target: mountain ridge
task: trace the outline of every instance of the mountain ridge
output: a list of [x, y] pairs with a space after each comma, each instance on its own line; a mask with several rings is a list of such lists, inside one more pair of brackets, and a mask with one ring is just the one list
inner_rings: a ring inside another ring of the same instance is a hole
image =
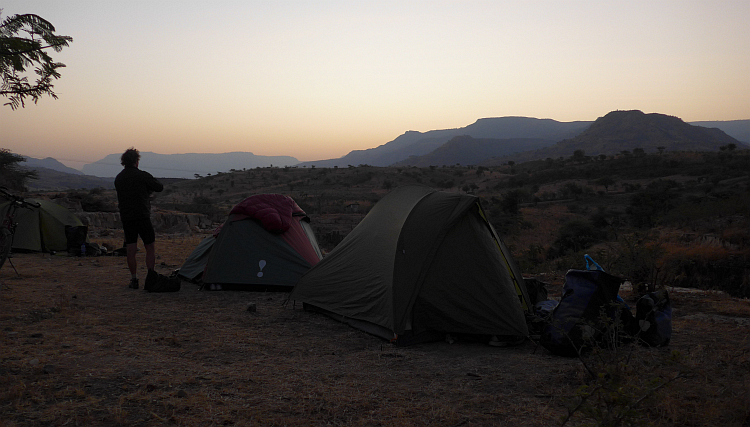
[[[363, 150], [353, 150], [341, 158], [302, 162], [297, 166], [306, 167], [345, 167], [351, 165], [356, 166], [362, 164], [374, 166], [386, 166], [404, 163], [407, 159], [426, 155], [455, 137], [465, 135], [480, 139], [495, 139], [500, 140], [521, 138], [538, 139], [546, 139], [550, 147], [563, 140], [573, 138], [588, 128], [595, 121], [583, 121], [561, 122], [551, 119], [542, 119], [518, 116], [506, 116], [493, 118], [481, 118], [466, 127], [460, 128], [426, 131], [428, 132], [408, 131], [389, 142], [380, 146]], [[720, 129], [742, 143], [750, 144], [750, 120], [733, 120], [731, 121], [714, 121], [690, 122], [707, 124], [703, 127]], [[511, 124], [515, 126], [512, 132], [502, 126]], [[528, 150], [519, 150], [519, 152], [535, 150], [531, 146]], [[448, 161], [446, 164], [456, 163]]]
[[[455, 138], [467, 136], [472, 138], [473, 150], [477, 149], [477, 145], [497, 145], [486, 150], [487, 161], [523, 161], [535, 151], [552, 147], [573, 139], [588, 129], [595, 121], [560, 122], [553, 119], [541, 119], [518, 116], [482, 118], [462, 128], [442, 129], [423, 132], [411, 130], [380, 146], [363, 150], [354, 150], [341, 158], [304, 162], [300, 162], [292, 156], [257, 156], [251, 152], [165, 154], [143, 152], [141, 167], [160, 178], [188, 178], [239, 169], [274, 166], [321, 167], [340, 167], [364, 165], [380, 166], [399, 165], [422, 161], [418, 157], [430, 154]], [[78, 175], [83, 174], [99, 177], [113, 177], [120, 171], [119, 154], [111, 154], [98, 161], [83, 166], [83, 172], [68, 167], [53, 158], [35, 159], [28, 157], [25, 166], [32, 169], [45, 168]], [[732, 120], [728, 121], [705, 121], [688, 123], [706, 125], [707, 136], [720, 130], [742, 143], [750, 144], [750, 120]], [[456, 160], [479, 164], [475, 157], [464, 159], [460, 146], [454, 142], [438, 152], [444, 159], [432, 155], [432, 160], [424, 160], [425, 163], [455, 164]], [[592, 148], [583, 148], [587, 154], [594, 154]], [[563, 148], [565, 155], [569, 155], [571, 150]]]
[[656, 113], [644, 113], [638, 110], [621, 111], [617, 110], [599, 118], [586, 130], [573, 138], [562, 140], [551, 146], [532, 151], [517, 153], [512, 156], [494, 159], [483, 164], [489, 166], [501, 164], [510, 160], [517, 162], [570, 156], [579, 149], [589, 156], [618, 154], [638, 149], [653, 152], [664, 150], [671, 151], [718, 151], [720, 147], [732, 144], [738, 147], [750, 148], [750, 145], [728, 135], [718, 128], [707, 128], [687, 123], [677, 117]]
[[114, 189], [114, 180], [111, 178], [105, 178], [83, 174], [83, 173], [74, 174], [44, 167], [35, 167], [34, 169], [37, 173], [37, 179], [27, 181], [27, 186], [30, 191], [63, 191], [73, 189], [99, 188]]
[[[299, 163], [299, 159], [289, 156], [268, 156], [256, 155], [251, 152], [205, 153], [165, 154], [149, 152], [141, 152], [140, 168], [148, 171], [156, 177], [183, 178], [193, 178], [197, 175], [205, 175], [237, 169], [276, 166], [292, 166]], [[115, 177], [122, 169], [120, 162], [121, 154], [111, 154], [100, 160], [83, 166], [83, 172], [90, 175], [105, 177]]]
[[344, 167], [351, 165], [367, 164], [373, 166], [388, 166], [404, 160], [412, 156], [420, 156], [431, 152], [455, 137], [465, 135], [477, 138], [546, 140], [549, 146], [562, 139], [576, 135], [592, 123], [583, 121], [561, 122], [551, 119], [544, 119], [516, 116], [504, 116], [506, 117], [482, 118], [467, 126], [461, 128], [434, 130], [426, 132], [408, 131], [389, 142], [380, 146], [364, 150], [354, 150], [341, 158], [315, 161], [302, 162], [297, 166], [336, 167]]
[[413, 156], [396, 163], [390, 166], [410, 166], [423, 167], [459, 164], [464, 165], [475, 165], [484, 163], [490, 158], [514, 154], [520, 151], [526, 151], [544, 147], [550, 144], [546, 139], [523, 138], [498, 139], [486, 138], [477, 138], [467, 135], [462, 135], [453, 138], [430, 153], [420, 156]]
[[62, 163], [55, 159], [51, 157], [47, 157], [43, 159], [40, 159], [27, 156], [22, 156], [25, 158], [25, 162], [22, 163], [21, 166], [31, 169], [44, 168], [61, 172], [77, 175], [85, 175], [82, 171], [66, 166]]

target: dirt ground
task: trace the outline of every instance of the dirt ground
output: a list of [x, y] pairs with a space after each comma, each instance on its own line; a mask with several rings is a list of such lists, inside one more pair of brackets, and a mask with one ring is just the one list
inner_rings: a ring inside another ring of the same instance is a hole
[[[481, 426], [488, 425], [555, 426], [580, 402], [581, 386], [592, 384], [581, 360], [557, 357], [531, 342], [503, 349], [476, 342], [440, 342], [401, 348], [285, 301], [289, 294], [273, 293], [199, 291], [198, 286], [184, 281], [180, 292], [156, 294], [126, 288], [129, 280], [124, 257], [75, 257], [35, 253], [14, 255], [12, 261], [20, 276], [7, 262], [0, 271], [0, 426], [93, 425], [254, 425]], [[639, 411], [638, 420], [656, 425], [705, 425], [750, 426], [750, 302], [715, 293], [674, 292], [674, 333], [671, 345], [661, 349], [627, 348], [622, 371], [630, 375], [624, 385], [648, 398], [623, 403]], [[178, 268], [202, 236], [176, 237], [158, 236], [158, 271], [166, 275]], [[615, 403], [604, 400], [581, 405], [567, 425], [584, 425], [586, 407], [609, 409]], [[655, 379], [667, 379], [671, 382], [653, 391], [642, 384]], [[145, 276], [142, 251], [139, 261], [141, 284]], [[599, 355], [586, 362], [595, 367], [604, 356]], [[256, 312], [247, 311], [250, 303], [256, 304]]]

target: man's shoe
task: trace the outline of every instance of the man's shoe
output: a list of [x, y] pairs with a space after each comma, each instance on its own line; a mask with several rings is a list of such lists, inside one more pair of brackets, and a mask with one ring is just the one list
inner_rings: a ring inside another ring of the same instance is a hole
[[132, 289], [138, 289], [139, 287], [139, 280], [136, 278], [132, 278], [128, 287]]

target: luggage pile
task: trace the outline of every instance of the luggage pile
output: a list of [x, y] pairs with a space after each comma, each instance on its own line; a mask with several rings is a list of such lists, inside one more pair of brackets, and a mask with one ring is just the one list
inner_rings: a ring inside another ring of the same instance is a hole
[[[671, 323], [672, 311], [670, 299], [666, 290], [650, 292], [640, 297], [636, 304], [636, 312], [634, 316], [630, 307], [618, 295], [623, 279], [607, 273], [587, 255], [587, 270], [569, 270], [566, 274], [561, 298], [559, 302], [551, 300], [541, 301], [535, 304], [540, 344], [555, 355], [577, 357], [595, 348], [612, 348], [624, 343], [635, 341], [643, 345], [655, 347], [668, 345], [671, 337]], [[594, 268], [590, 269], [589, 260], [593, 263]]]

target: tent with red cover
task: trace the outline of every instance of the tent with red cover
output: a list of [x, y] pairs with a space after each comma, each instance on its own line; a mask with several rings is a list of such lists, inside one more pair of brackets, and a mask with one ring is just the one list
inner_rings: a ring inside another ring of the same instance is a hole
[[224, 224], [215, 233], [215, 240], [210, 247], [202, 279], [205, 289], [258, 290], [291, 291], [299, 278], [321, 259], [322, 255], [306, 214], [290, 197], [278, 194], [261, 194], [248, 197], [233, 208]]

